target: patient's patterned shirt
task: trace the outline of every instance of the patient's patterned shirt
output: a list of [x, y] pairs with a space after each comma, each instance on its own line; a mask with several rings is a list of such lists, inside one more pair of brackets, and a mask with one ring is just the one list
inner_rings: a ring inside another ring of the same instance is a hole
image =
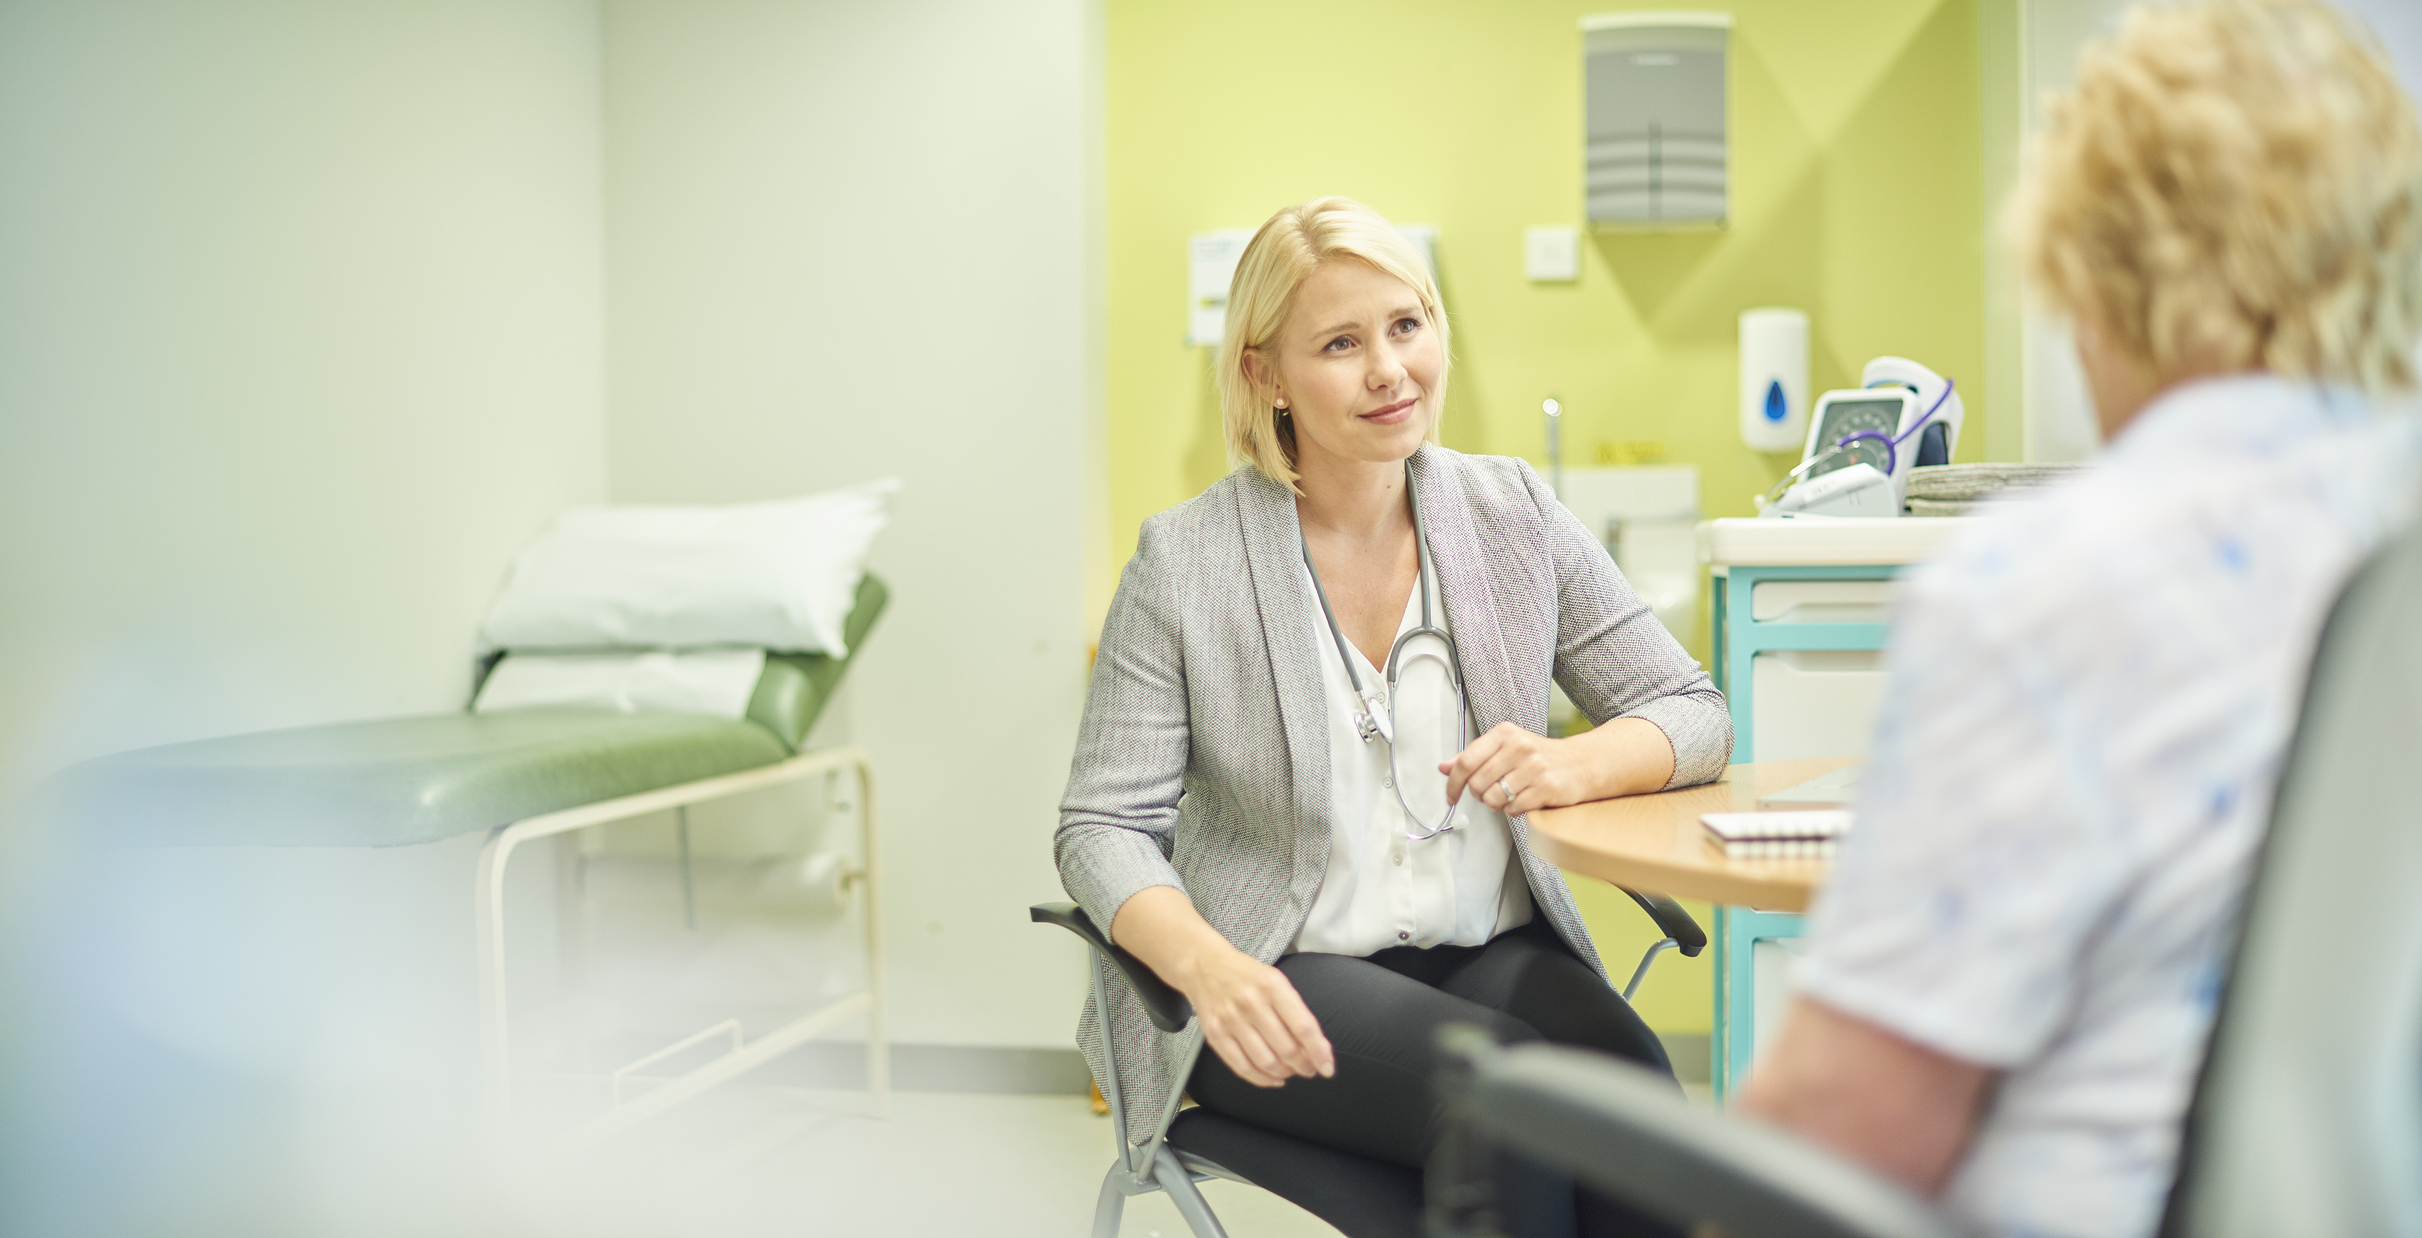
[[2161, 397], [2079, 478], [1988, 519], [1911, 577], [1897, 600], [1887, 688], [1856, 828], [1816, 909], [1797, 979], [1803, 993], [1938, 1050], [2003, 1072], [1972, 1146], [1948, 1190], [1950, 1207], [1989, 1231], [2014, 1234], [2142, 1236], [2156, 1226], [2225, 966], [2224, 948], [2263, 828], [2318, 633], [2343, 583], [2409, 509], [2418, 452], [2412, 417], [2379, 413], [2351, 392], [2254, 377], [2196, 383]]

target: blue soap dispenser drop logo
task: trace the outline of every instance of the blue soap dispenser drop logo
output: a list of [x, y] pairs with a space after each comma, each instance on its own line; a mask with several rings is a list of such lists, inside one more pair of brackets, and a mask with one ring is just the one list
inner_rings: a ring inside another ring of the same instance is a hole
[[1739, 320], [1738, 381], [1734, 416], [1744, 445], [1761, 452], [1797, 451], [1802, 447], [1807, 416], [1808, 368], [1808, 316], [1802, 311], [1781, 306], [1743, 310]]

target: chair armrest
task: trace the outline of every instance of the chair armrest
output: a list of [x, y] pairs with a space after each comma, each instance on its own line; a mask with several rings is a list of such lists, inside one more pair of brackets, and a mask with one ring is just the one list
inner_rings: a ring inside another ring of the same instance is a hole
[[1499, 1049], [1474, 1029], [1458, 1029], [1448, 1048], [1449, 1069], [1470, 1071], [1456, 1086], [1455, 1119], [1486, 1141], [1562, 1170], [1609, 1195], [1680, 1225], [1711, 1224], [1732, 1238], [1953, 1238], [1962, 1231], [1929, 1203], [1856, 1164], [1778, 1130], [1692, 1105], [1664, 1076], [1604, 1055], [1538, 1044]]
[[1680, 952], [1687, 957], [1697, 957], [1709, 941], [1703, 929], [1676, 901], [1663, 895], [1647, 894], [1625, 887], [1618, 887], [1631, 897], [1656, 924], [1665, 936], [1675, 941]]
[[1193, 1016], [1189, 1000], [1126, 950], [1113, 944], [1096, 926], [1085, 911], [1074, 902], [1036, 904], [1029, 909], [1032, 922], [1059, 925], [1084, 939], [1092, 948], [1112, 962], [1142, 1000], [1155, 1027], [1166, 1033], [1180, 1032]]

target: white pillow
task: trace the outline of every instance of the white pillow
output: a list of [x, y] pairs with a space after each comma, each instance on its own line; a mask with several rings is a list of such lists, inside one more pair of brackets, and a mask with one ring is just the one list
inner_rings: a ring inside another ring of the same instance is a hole
[[684, 652], [651, 651], [592, 654], [510, 653], [501, 658], [482, 685], [472, 709], [478, 713], [537, 707], [571, 707], [618, 710], [622, 712], [665, 711], [701, 713], [743, 718], [765, 663], [764, 649], [729, 649]]
[[872, 539], [887, 523], [888, 500], [901, 483], [892, 478], [793, 500], [725, 506], [612, 506], [569, 510], [520, 558], [481, 631], [483, 649], [745, 646], [846, 656], [843, 629]]

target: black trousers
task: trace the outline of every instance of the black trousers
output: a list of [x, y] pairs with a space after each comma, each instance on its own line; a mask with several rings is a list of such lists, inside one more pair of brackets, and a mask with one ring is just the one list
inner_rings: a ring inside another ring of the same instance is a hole
[[[1335, 1053], [1336, 1073], [1330, 1078], [1297, 1078], [1276, 1089], [1257, 1088], [1239, 1078], [1211, 1052], [1204, 1052], [1188, 1083], [1195, 1101], [1214, 1112], [1317, 1144], [1416, 1169], [1423, 1166], [1439, 1131], [1442, 1109], [1432, 1087], [1438, 1030], [1453, 1023], [1479, 1025], [1507, 1042], [1544, 1041], [1580, 1046], [1627, 1058], [1671, 1075], [1663, 1047], [1619, 993], [1571, 953], [1543, 917], [1476, 947], [1389, 948], [1363, 958], [1311, 952], [1286, 956], [1278, 964], [1317, 1018]], [[1674, 1232], [1539, 1167], [1515, 1168], [1501, 1185], [1510, 1225], [1520, 1232], [1601, 1238]]]

